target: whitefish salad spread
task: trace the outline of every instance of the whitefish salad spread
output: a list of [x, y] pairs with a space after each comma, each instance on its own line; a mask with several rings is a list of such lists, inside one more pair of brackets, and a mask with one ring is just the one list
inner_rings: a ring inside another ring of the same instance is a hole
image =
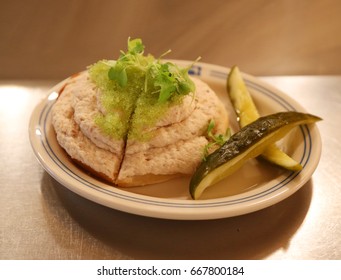
[[52, 122], [58, 143], [74, 161], [93, 174], [119, 187], [138, 186], [165, 181], [178, 176], [193, 174], [203, 158], [204, 154], [212, 150], [212, 135], [224, 136], [228, 128], [228, 117], [225, 107], [210, 87], [199, 79], [188, 76], [189, 65], [186, 69], [144, 53], [144, 46], [140, 39], [129, 40], [127, 51], [121, 53], [117, 60], [101, 60], [90, 66], [84, 71], [69, 78], [52, 109]]

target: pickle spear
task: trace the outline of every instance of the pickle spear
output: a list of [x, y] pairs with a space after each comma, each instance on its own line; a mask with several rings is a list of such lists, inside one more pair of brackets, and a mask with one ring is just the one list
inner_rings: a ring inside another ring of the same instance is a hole
[[[260, 116], [257, 109], [247, 88], [245, 84], [241, 74], [237, 66], [232, 67], [227, 79], [227, 90], [231, 100], [233, 106], [237, 114], [240, 127], [243, 127], [259, 118]], [[302, 169], [301, 164], [296, 161], [289, 156], [278, 148], [275, 144], [270, 144], [264, 151], [260, 156], [266, 160], [272, 163], [282, 167], [286, 169], [294, 171], [298, 171]]]
[[239, 169], [248, 159], [258, 157], [270, 145], [274, 143], [283, 137], [293, 128], [299, 125], [313, 123], [322, 119], [310, 114], [288, 111], [290, 112], [282, 112], [258, 118], [257, 120], [245, 126], [239, 131], [233, 135], [226, 141], [224, 145], [208, 156], [199, 166], [193, 175], [190, 182], [190, 193], [193, 199], [198, 199], [204, 191], [207, 188]]

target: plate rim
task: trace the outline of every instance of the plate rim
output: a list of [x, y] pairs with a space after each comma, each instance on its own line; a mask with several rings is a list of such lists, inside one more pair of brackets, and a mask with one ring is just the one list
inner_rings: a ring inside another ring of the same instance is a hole
[[[187, 200], [163, 198], [159, 198], [125, 191], [115, 187], [115, 196], [113, 200], [111, 195], [103, 186], [110, 186], [93, 178], [91, 179], [98, 184], [89, 188], [84, 188], [85, 185], [93, 184], [80, 177], [77, 179], [66, 176], [60, 176], [60, 171], [53, 166], [48, 162], [56, 160], [48, 156], [48, 152], [40, 149], [44, 144], [44, 141], [48, 144], [46, 129], [48, 115], [55, 100], [48, 98], [51, 94], [66, 83], [69, 78], [66, 78], [48, 90], [47, 95], [35, 108], [32, 113], [29, 123], [29, 137], [32, 148], [38, 160], [44, 169], [58, 182], [79, 195], [96, 203], [121, 211], [143, 216], [166, 219], [183, 220], [203, 220], [224, 218], [241, 215], [263, 209], [279, 202], [290, 196], [303, 186], [310, 178], [317, 167], [321, 154], [322, 147], [320, 134], [316, 125], [300, 126], [300, 130], [306, 130], [310, 142], [313, 135], [314, 139], [314, 162], [307, 160], [303, 165], [310, 164], [310, 169], [306, 170], [304, 165], [303, 171], [297, 173], [292, 172], [284, 179], [289, 181], [279, 188], [280, 192], [276, 189], [270, 192], [277, 192], [275, 196], [271, 196], [266, 195], [263, 200], [252, 200], [247, 204], [237, 202], [251, 192], [244, 193], [227, 197], [203, 200]], [[256, 77], [242, 72], [245, 81], [248, 86], [259, 87], [267, 91], [268, 94], [277, 96], [279, 102], [283, 102], [290, 106], [295, 110], [306, 111], [298, 102], [278, 89]], [[217, 79], [226, 78], [229, 68], [217, 65], [201, 62], [197, 62], [190, 75], [202, 76], [205, 71], [209, 69], [212, 77]], [[186, 66], [193, 63], [186, 60], [169, 60], [181, 65]], [[284, 187], [295, 180], [295, 184], [290, 188]], [[91, 191], [92, 187], [96, 187], [96, 195]], [[296, 182], [298, 174], [302, 177], [300, 181]], [[42, 128], [41, 124], [45, 115], [45, 121]], [[245, 207], [234, 207], [241, 204]], [[252, 191], [258, 196], [257, 191]], [[141, 210], [141, 205], [146, 206]], [[63, 169], [55, 162], [54, 164]], [[232, 203], [226, 204], [227, 200]], [[72, 176], [79, 176], [76, 173]], [[310, 153], [312, 148], [310, 143]], [[58, 159], [58, 155], [54, 156]]]

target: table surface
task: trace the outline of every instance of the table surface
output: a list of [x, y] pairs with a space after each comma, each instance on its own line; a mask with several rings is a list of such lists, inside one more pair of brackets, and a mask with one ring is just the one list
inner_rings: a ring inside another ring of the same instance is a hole
[[341, 148], [340, 144], [341, 76], [276, 76], [278, 77], [260, 77], [295, 99], [309, 112], [321, 116], [324, 120], [318, 124], [322, 139], [322, 153], [319, 165], [312, 177], [298, 192], [278, 204], [253, 213], [237, 217], [205, 221], [181, 221], [165, 220], [134, 215], [107, 208], [80, 197], [55, 181], [41, 166], [35, 157], [28, 138], [28, 122], [33, 109], [46, 94], [55, 81], [31, 81], [13, 80], [0, 82], [0, 191], [0, 259], [341, 259], [341, 207], [340, 168]]

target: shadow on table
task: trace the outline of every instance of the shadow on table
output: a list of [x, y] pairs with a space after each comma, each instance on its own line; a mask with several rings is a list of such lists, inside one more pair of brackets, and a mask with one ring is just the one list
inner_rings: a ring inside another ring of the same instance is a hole
[[[60, 215], [60, 211], [66, 211], [72, 218], [81, 228], [97, 240], [101, 241], [109, 251], [116, 252], [133, 259], [260, 259], [265, 258], [277, 250], [286, 250], [292, 237], [301, 225], [309, 208], [312, 195], [312, 180], [308, 181], [303, 187], [292, 196], [277, 204], [259, 211], [241, 216], [223, 219], [200, 221], [179, 221], [151, 218], [134, 215], [114, 210], [95, 203], [81, 197], [61, 185], [45, 172], [41, 187], [47, 210], [51, 212], [55, 221]], [[90, 252], [95, 249], [89, 238], [82, 243], [83, 250], [82, 259], [102, 258], [100, 252], [96, 254]], [[89, 255], [84, 254], [87, 245], [89, 249]], [[107, 253], [105, 258], [109, 258]], [[64, 210], [59, 209], [61, 206]]]

